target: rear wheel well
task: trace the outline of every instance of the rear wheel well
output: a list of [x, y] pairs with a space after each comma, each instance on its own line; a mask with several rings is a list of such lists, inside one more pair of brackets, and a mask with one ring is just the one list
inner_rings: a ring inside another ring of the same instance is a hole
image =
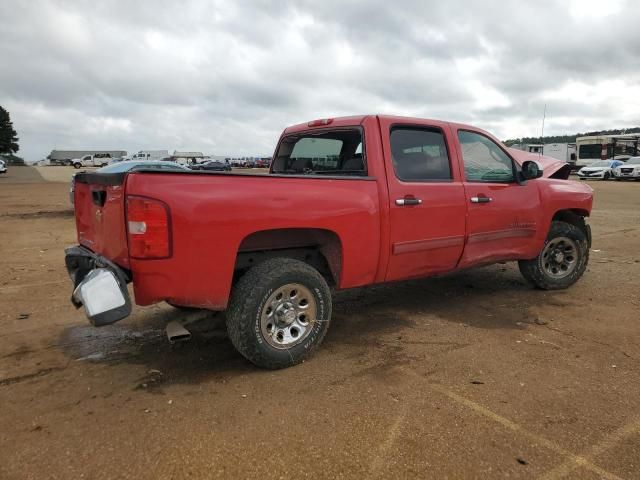
[[272, 258], [293, 258], [304, 262], [315, 268], [325, 279], [330, 286], [335, 286], [339, 284], [342, 260], [342, 249], [340, 239], [334, 232], [323, 229], [295, 229], [278, 229], [255, 232], [246, 237], [242, 242], [239, 248], [234, 269], [234, 283], [250, 268]]
[[587, 238], [589, 247], [591, 247], [591, 232], [586, 222], [585, 218], [589, 216], [589, 211], [578, 209], [568, 209], [564, 210], [561, 210], [555, 213], [551, 221], [560, 221], [571, 224], [582, 230]]

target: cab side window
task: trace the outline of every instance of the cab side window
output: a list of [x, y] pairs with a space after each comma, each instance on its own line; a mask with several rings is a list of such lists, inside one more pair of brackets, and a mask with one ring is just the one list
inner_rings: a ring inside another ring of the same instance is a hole
[[472, 182], [492, 182], [509, 183], [515, 181], [512, 159], [492, 140], [484, 136], [474, 132], [464, 131], [459, 131], [458, 136], [461, 148], [463, 158], [466, 180]]
[[443, 133], [436, 129], [413, 127], [397, 127], [392, 129], [390, 136], [390, 142], [394, 171], [399, 180], [411, 182], [436, 181], [446, 181], [452, 178], [449, 158]]

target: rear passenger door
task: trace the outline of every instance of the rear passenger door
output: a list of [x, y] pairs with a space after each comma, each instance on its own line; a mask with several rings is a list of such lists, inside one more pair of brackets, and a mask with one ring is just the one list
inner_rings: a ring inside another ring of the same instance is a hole
[[466, 207], [463, 188], [456, 162], [452, 160], [450, 140], [445, 124], [429, 123], [410, 125], [393, 123], [392, 119], [380, 119], [389, 194], [390, 251], [386, 277], [386, 281], [423, 276], [454, 269], [462, 253], [464, 244]]

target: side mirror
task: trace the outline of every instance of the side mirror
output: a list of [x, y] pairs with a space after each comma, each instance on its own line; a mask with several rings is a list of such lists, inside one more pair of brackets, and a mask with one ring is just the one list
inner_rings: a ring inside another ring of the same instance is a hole
[[543, 176], [543, 171], [535, 161], [528, 160], [522, 164], [522, 168], [521, 175], [524, 180], [531, 180], [539, 178]]

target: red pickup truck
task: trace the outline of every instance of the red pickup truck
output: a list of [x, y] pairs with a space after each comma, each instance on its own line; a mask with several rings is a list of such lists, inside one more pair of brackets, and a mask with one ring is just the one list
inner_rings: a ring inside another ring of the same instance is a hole
[[331, 320], [332, 304], [331, 291], [445, 273], [501, 261], [518, 261], [523, 276], [541, 289], [564, 289], [578, 280], [587, 268], [591, 235], [586, 219], [592, 209], [592, 189], [568, 179], [568, 164], [509, 149], [485, 131], [466, 125], [425, 119], [370, 115], [318, 120], [287, 128], [280, 137], [268, 175], [197, 171], [189, 172], [136, 171], [126, 174], [79, 173], [76, 177], [75, 201], [78, 244], [66, 250], [66, 265], [74, 284], [73, 304], [83, 306], [91, 322], [98, 327], [125, 318], [132, 310], [127, 284], [132, 281], [136, 305], [147, 305], [164, 301], [176, 306], [226, 311], [227, 330], [232, 341], [241, 354], [260, 367], [279, 368], [297, 364], [309, 356], [322, 341]]

